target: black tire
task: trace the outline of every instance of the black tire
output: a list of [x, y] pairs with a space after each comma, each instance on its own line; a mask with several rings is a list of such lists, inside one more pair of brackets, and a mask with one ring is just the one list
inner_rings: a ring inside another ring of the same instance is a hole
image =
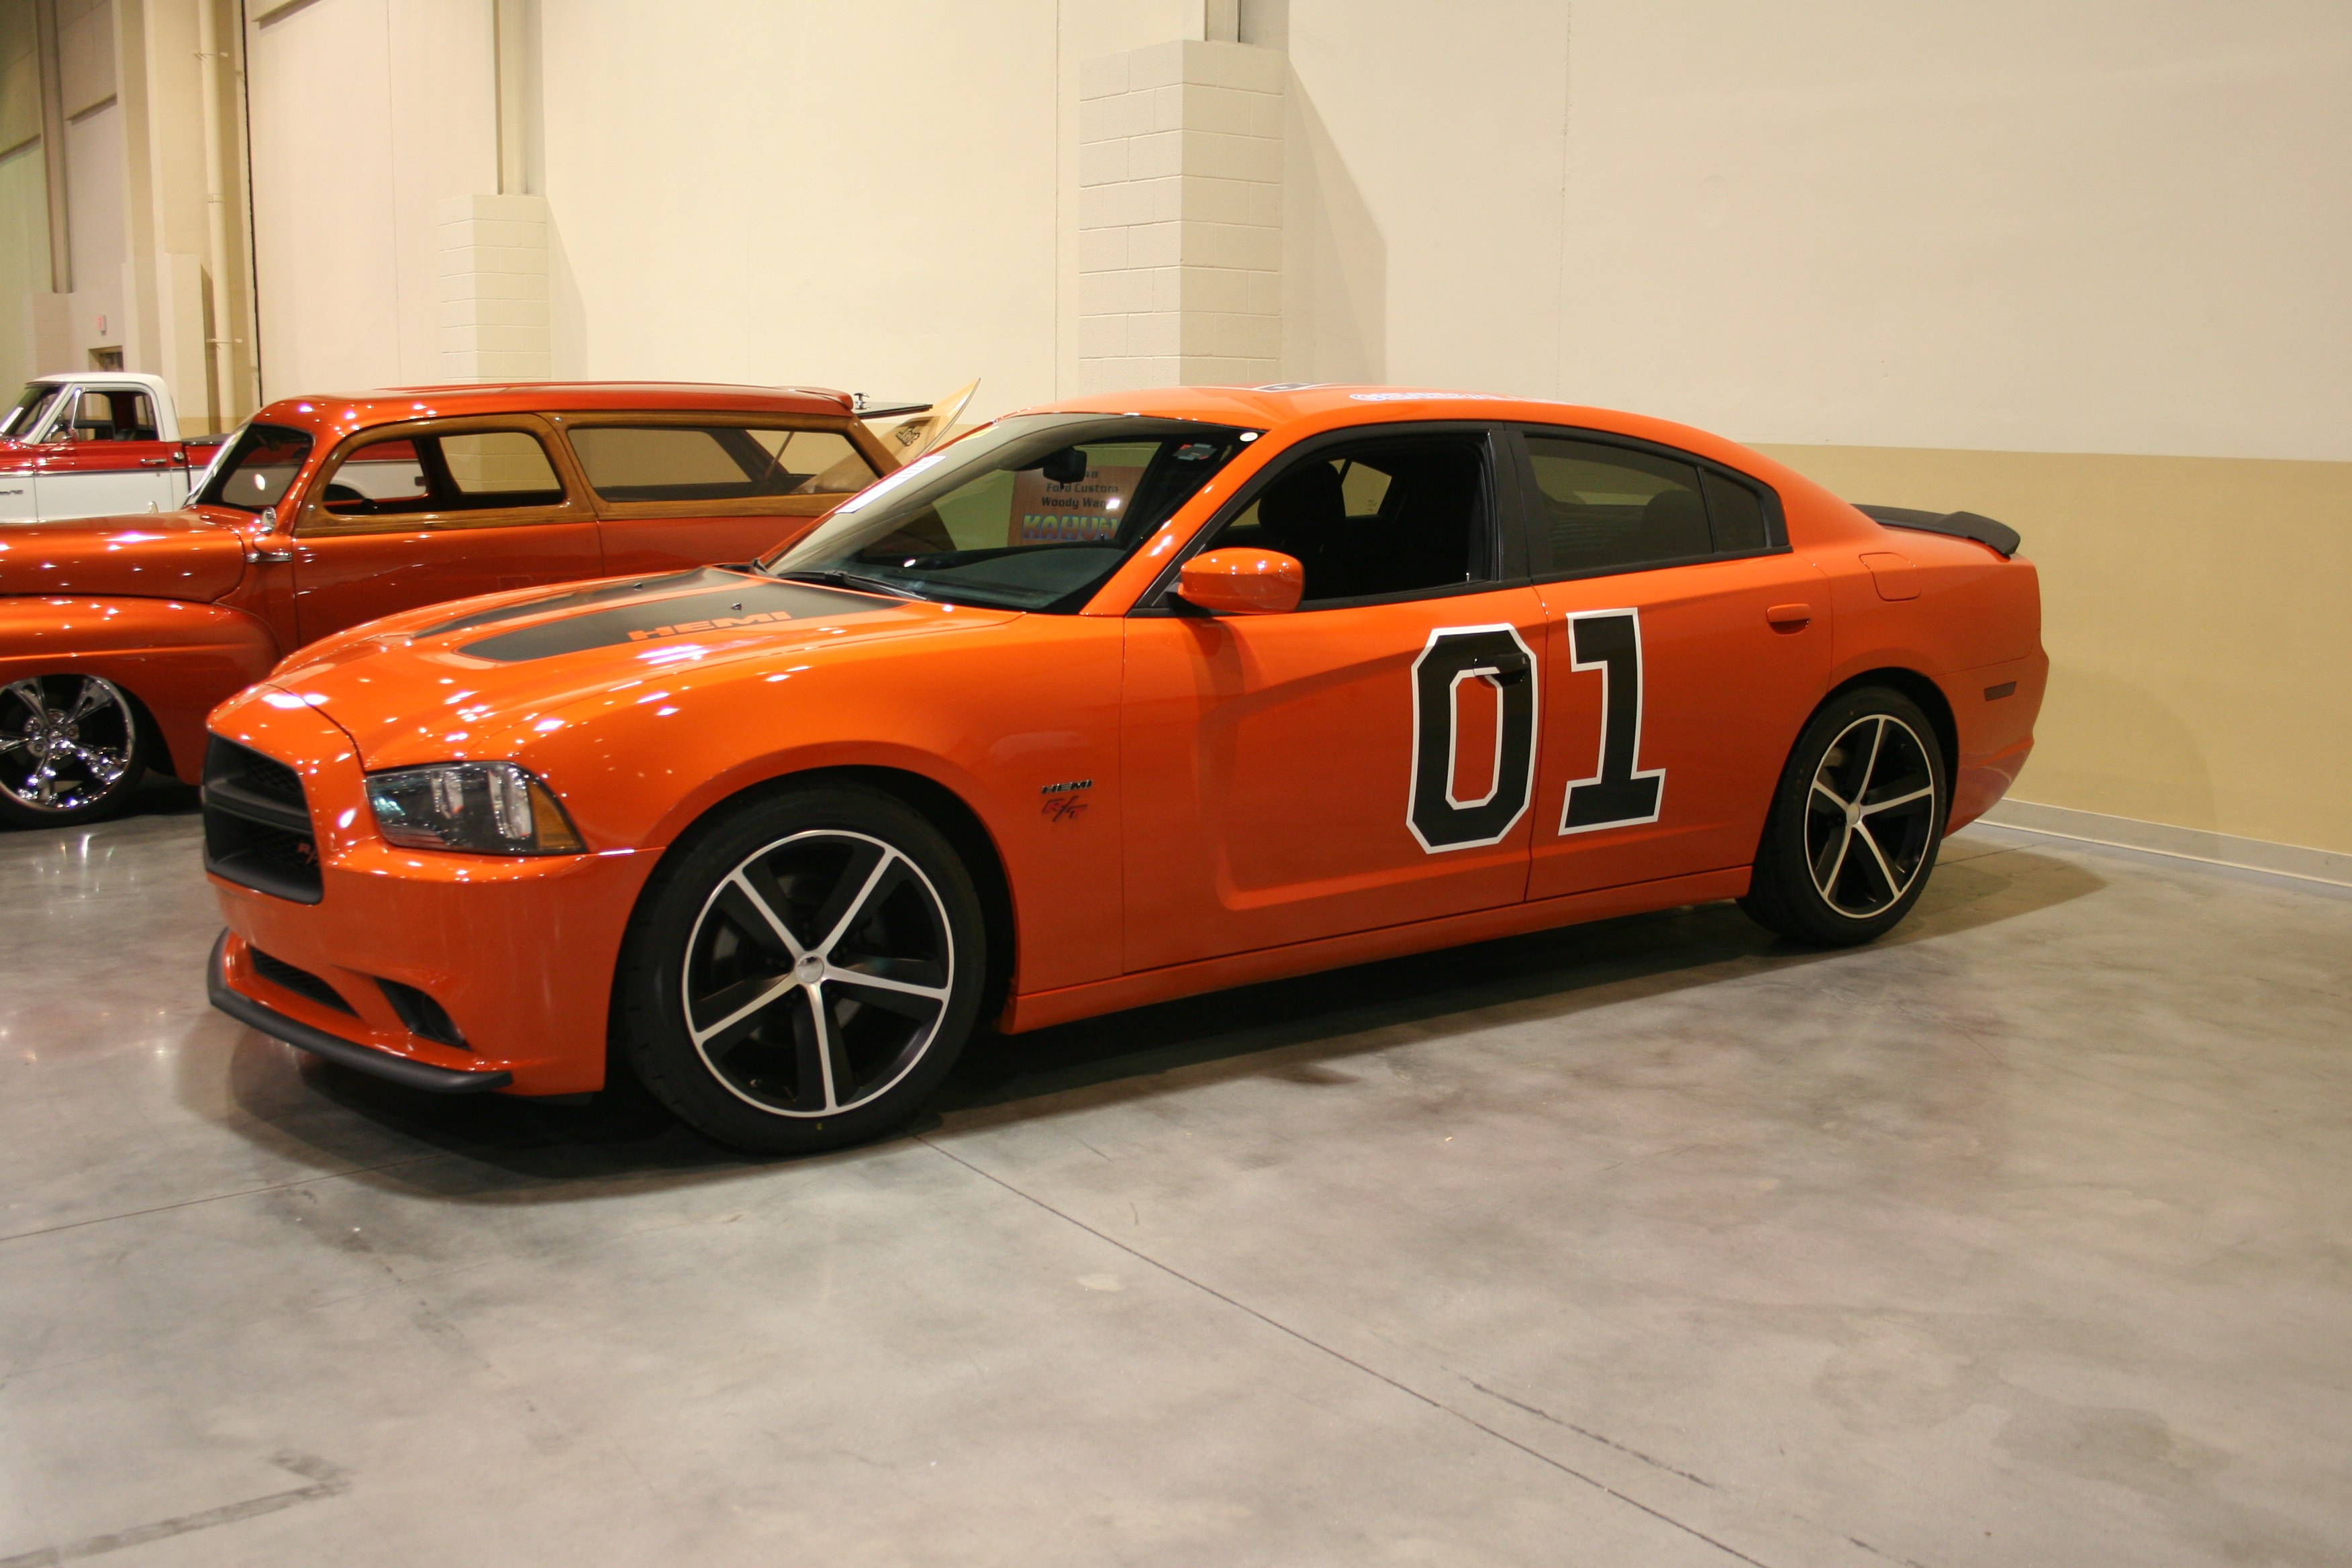
[[755, 797], [703, 825], [667, 855], [630, 924], [616, 979], [617, 1045], [646, 1090], [685, 1122], [716, 1142], [762, 1155], [812, 1152], [861, 1141], [902, 1121], [937, 1088], [972, 1034], [989, 967], [981, 903], [962, 858], [929, 821], [891, 794], [852, 783], [824, 783]]
[[1866, 687], [1838, 694], [1816, 711], [1800, 736], [1776, 789], [1742, 909], [1760, 925], [1785, 937], [1818, 945], [1846, 946], [1874, 941], [1906, 916], [1929, 880], [1951, 805], [1946, 765], [1935, 729], [1915, 700], [1892, 688]]
[[0, 686], [0, 822], [23, 828], [77, 826], [114, 816], [129, 805], [154, 749], [152, 723], [134, 696], [108, 679], [78, 672], [23, 677]]

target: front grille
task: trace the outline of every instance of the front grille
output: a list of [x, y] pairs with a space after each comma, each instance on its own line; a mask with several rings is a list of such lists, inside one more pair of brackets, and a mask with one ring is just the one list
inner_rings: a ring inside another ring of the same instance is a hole
[[307, 811], [306, 796], [300, 776], [292, 767], [250, 749], [215, 736], [207, 755], [206, 784], [231, 784], [249, 795], [278, 804]]
[[301, 778], [290, 766], [241, 745], [214, 735], [206, 754], [203, 796], [206, 869], [225, 879], [299, 903], [318, 903], [323, 894], [317, 852]]
[[262, 978], [287, 990], [348, 1015], [356, 1016], [355, 1011], [330, 983], [320, 977], [256, 948], [248, 948], [248, 956], [254, 971]]

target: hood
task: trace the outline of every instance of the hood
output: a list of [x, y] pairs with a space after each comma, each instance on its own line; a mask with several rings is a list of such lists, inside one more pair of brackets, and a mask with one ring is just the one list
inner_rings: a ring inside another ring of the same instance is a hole
[[373, 622], [298, 652], [270, 676], [271, 683], [325, 712], [352, 736], [370, 768], [455, 758], [510, 758], [531, 736], [608, 705], [614, 692], [654, 680], [677, 690], [782, 660], [798, 665], [863, 658], [894, 639], [958, 634], [1015, 620], [1018, 613], [902, 599], [718, 568], [446, 604]]
[[0, 595], [131, 595], [205, 602], [218, 598], [238, 584], [247, 564], [244, 541], [235, 529], [192, 510], [167, 514], [124, 516], [0, 527]]

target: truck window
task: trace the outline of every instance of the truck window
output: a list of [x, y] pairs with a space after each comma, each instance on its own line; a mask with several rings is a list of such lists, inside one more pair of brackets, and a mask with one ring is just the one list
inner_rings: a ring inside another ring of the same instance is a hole
[[26, 385], [14, 407], [0, 424], [0, 437], [25, 440], [42, 423], [62, 389], [53, 384], [36, 383]]

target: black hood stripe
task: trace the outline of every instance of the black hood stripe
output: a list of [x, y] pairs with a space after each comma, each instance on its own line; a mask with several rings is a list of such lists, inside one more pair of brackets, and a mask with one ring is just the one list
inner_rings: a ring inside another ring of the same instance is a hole
[[742, 582], [742, 574], [711, 567], [702, 567], [561, 595], [551, 595], [475, 613], [418, 630], [414, 635], [421, 639], [503, 621], [635, 597], [638, 595], [669, 593], [698, 587], [716, 588]]
[[[678, 585], [676, 579], [648, 580], [640, 601], [517, 629], [465, 646], [459, 651], [474, 657], [505, 662], [521, 662], [611, 646], [756, 629], [773, 624], [885, 610], [895, 607], [894, 600], [803, 584], [748, 579], [737, 574], [712, 572], [728, 585], [705, 593], [656, 595], [656, 584]], [[615, 596], [614, 589], [581, 595], [583, 600]]]

